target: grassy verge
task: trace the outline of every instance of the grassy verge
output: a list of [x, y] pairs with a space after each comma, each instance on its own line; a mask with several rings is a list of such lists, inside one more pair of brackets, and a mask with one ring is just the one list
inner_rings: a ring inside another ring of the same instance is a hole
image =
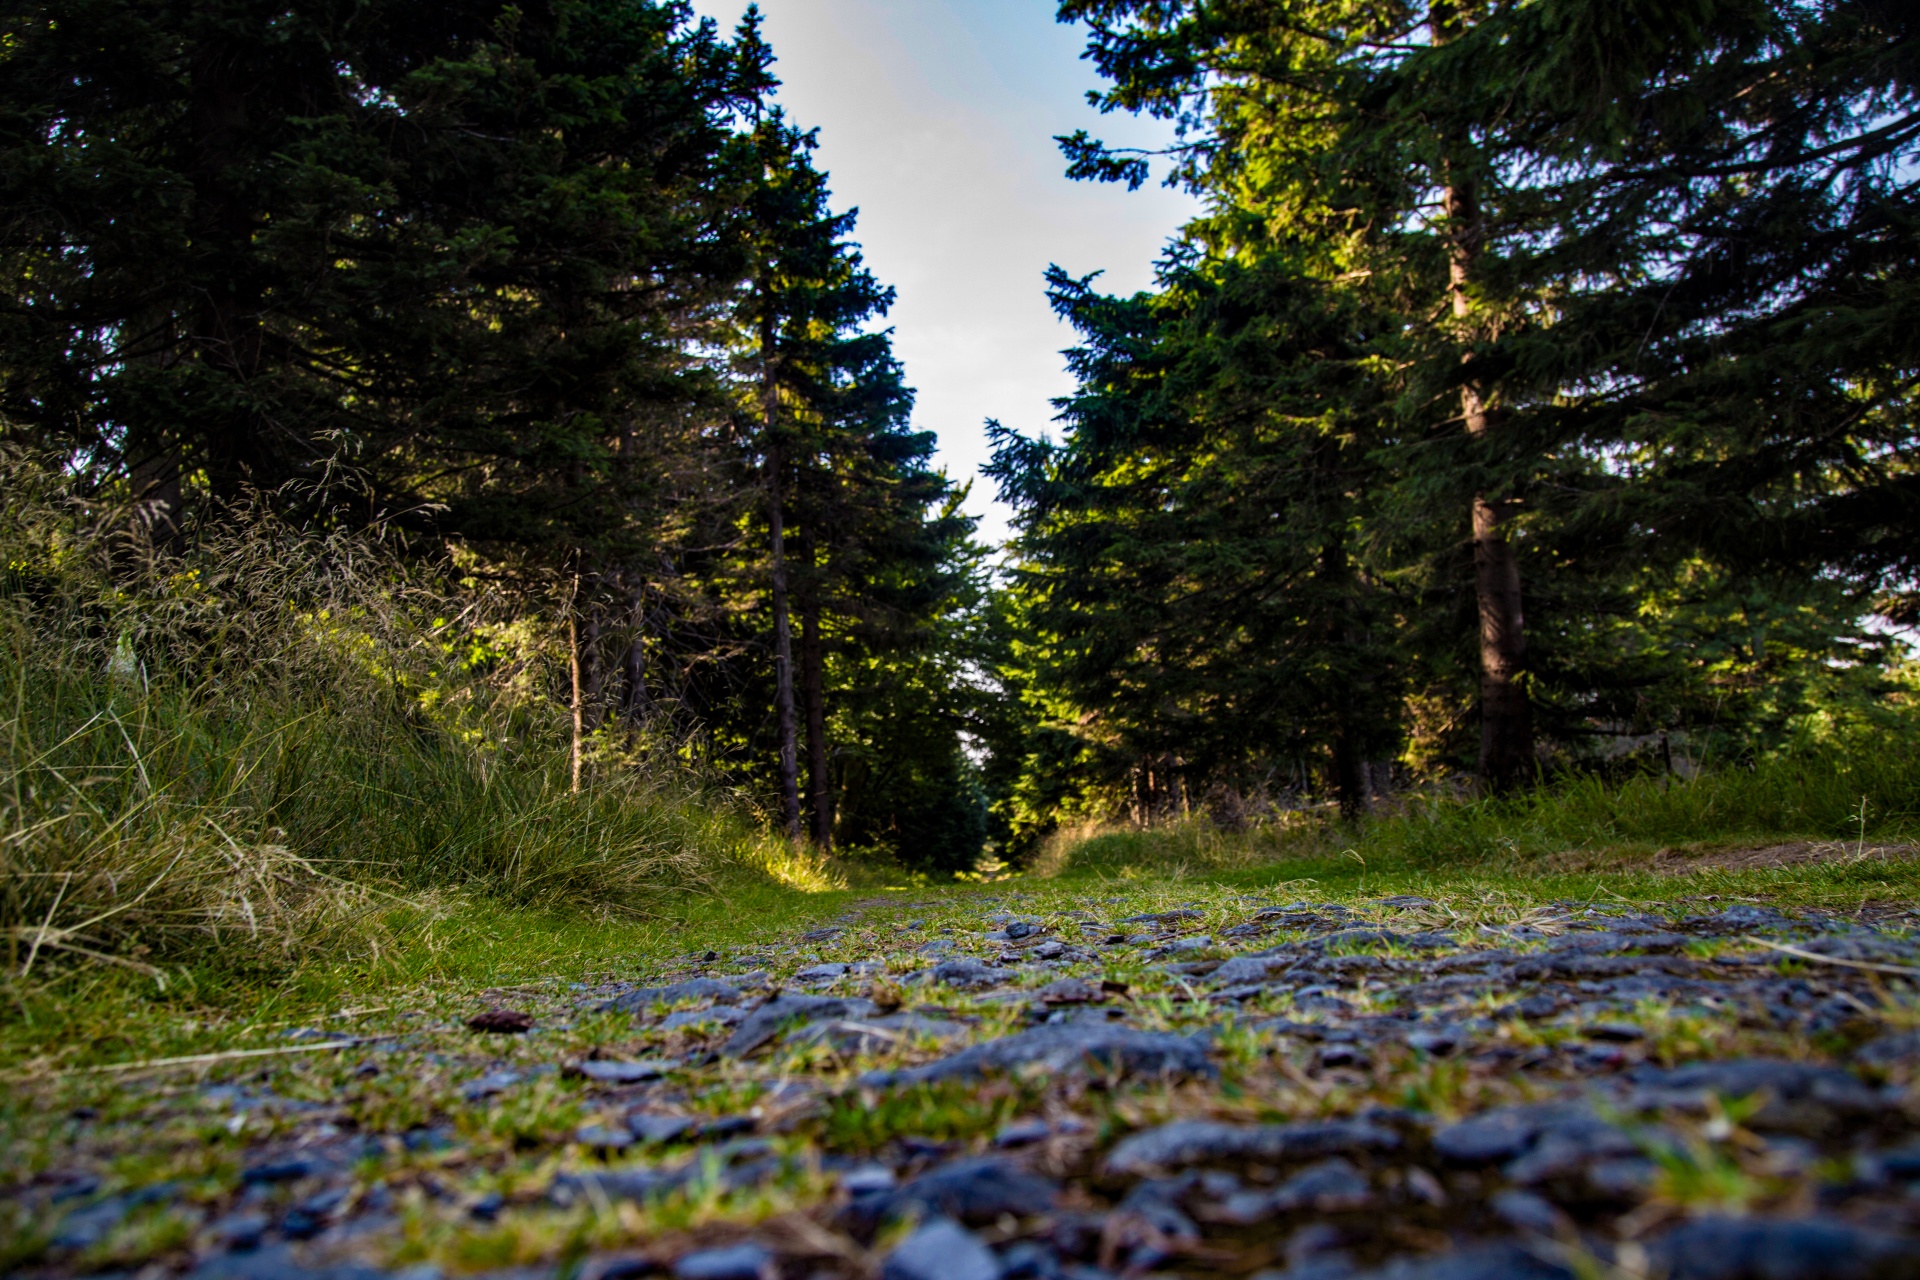
[[530, 602], [457, 595], [373, 537], [296, 529], [258, 513], [195, 533], [189, 554], [165, 555], [128, 534], [127, 514], [81, 503], [47, 469], [0, 455], [0, 909], [0, 1020], [9, 1035], [87, 1040], [86, 1019], [105, 1009], [128, 1021], [132, 1000], [206, 1011], [317, 997], [309, 988], [414, 979], [435, 969], [477, 974], [486, 938], [552, 951], [624, 920], [629, 948], [724, 900], [777, 916], [841, 882], [824, 862], [768, 834], [742, 804], [639, 731], [598, 737], [580, 791], [570, 786], [567, 713], [553, 698], [558, 661]]
[[1402, 875], [1473, 873], [1548, 877], [1575, 870], [1637, 874], [1713, 865], [1729, 850], [1816, 844], [1821, 862], [1904, 849], [1920, 841], [1920, 743], [1893, 737], [1813, 748], [1688, 778], [1642, 777], [1615, 784], [1583, 777], [1512, 797], [1470, 800], [1415, 795], [1350, 828], [1312, 818], [1227, 832], [1201, 817], [1144, 829], [1090, 827], [1059, 833], [1039, 856], [1034, 869], [1041, 875], [1139, 873], [1147, 869], [1237, 871], [1289, 863], [1329, 872], [1334, 864]]

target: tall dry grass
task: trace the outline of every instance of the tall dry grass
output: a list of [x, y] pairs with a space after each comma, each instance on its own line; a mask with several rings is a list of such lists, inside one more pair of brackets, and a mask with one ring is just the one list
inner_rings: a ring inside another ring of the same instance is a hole
[[129, 531], [128, 513], [78, 498], [58, 471], [19, 454], [0, 455], [0, 707], [0, 923], [13, 976], [76, 962], [134, 968], [158, 978], [196, 964], [275, 966], [382, 945], [386, 906], [447, 893], [480, 894], [518, 905], [643, 914], [668, 894], [715, 887], [738, 875], [821, 882], [826, 871], [759, 831], [737, 806], [671, 758], [603, 763], [582, 794], [569, 793], [566, 713], [541, 693], [539, 627], [444, 585], [373, 533], [292, 527], [262, 506], [191, 531], [186, 553], [169, 556]]

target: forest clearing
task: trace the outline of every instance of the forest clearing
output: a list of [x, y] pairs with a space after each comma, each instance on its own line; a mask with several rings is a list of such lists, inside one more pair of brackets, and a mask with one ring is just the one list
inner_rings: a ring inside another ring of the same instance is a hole
[[[0, 630], [0, 1273], [151, 1280], [1149, 1280], [1894, 1280], [1920, 1271], [1920, 23], [1888, 0], [771, 0], [766, 12], [728, 0], [17, 0], [0, 13]], [[1076, 260], [1156, 180], [1182, 201], [1139, 288]], [[1069, 345], [1038, 392], [1003, 376], [1047, 339], [965, 310], [1044, 240], [1020, 292]]]

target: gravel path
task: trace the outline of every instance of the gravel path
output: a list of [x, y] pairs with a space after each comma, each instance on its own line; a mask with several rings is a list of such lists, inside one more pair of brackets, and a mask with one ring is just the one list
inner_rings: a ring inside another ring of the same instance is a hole
[[1133, 899], [979, 898], [862, 904], [837, 924], [744, 953], [691, 955], [639, 982], [543, 986], [442, 1001], [279, 1034], [278, 1055], [131, 1074], [125, 1081], [32, 1082], [0, 1204], [12, 1274], [228, 1277], [675, 1276], [682, 1280], [884, 1276], [888, 1280], [1042, 1280], [1154, 1274], [1437, 1280], [1616, 1276], [1700, 1280], [1920, 1277], [1920, 946], [1911, 912], [1849, 918], [1711, 901], [1664, 913], [1563, 903], [1509, 911], [1404, 898], [1334, 904], [1216, 896], [1147, 913]]

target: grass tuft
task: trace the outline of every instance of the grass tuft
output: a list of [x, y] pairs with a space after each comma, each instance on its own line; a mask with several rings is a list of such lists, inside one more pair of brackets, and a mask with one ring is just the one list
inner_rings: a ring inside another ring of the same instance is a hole
[[470, 901], [513, 909], [639, 920], [679, 914], [683, 898], [770, 884], [817, 893], [837, 886], [831, 865], [765, 833], [740, 806], [666, 751], [602, 750], [580, 794], [570, 791], [567, 719], [546, 690], [550, 653], [466, 593], [457, 597], [374, 534], [295, 528], [258, 509], [194, 533], [191, 551], [173, 556], [130, 533], [128, 514], [81, 501], [50, 470], [16, 454], [0, 457], [0, 707], [0, 930], [15, 994], [36, 982], [103, 965], [163, 986], [213, 976], [285, 975], [312, 959], [376, 963]]

